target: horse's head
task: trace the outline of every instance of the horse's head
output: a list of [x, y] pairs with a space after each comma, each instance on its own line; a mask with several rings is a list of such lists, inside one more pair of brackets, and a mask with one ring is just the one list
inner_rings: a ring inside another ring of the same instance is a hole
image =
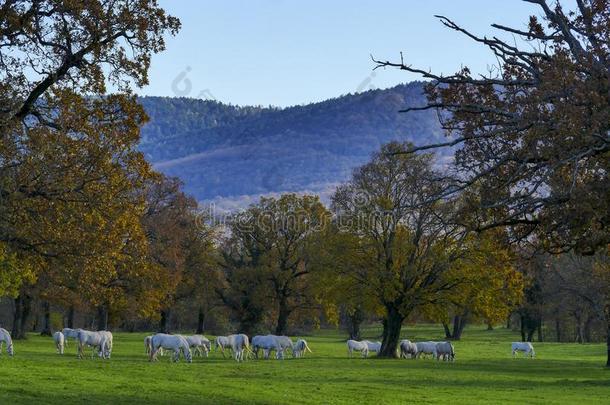
[[11, 341], [7, 346], [7, 351], [8, 355], [12, 357], [14, 354], [14, 349], [13, 344]]

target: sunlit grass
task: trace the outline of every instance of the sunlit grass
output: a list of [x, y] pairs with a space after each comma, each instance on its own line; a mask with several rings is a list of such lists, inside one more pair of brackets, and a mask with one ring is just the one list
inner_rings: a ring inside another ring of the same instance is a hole
[[[156, 363], [149, 363], [144, 353], [143, 334], [116, 333], [112, 360], [76, 360], [76, 346], [71, 343], [63, 357], [56, 354], [51, 339], [33, 335], [26, 341], [15, 342], [16, 357], [0, 356], [0, 404], [27, 403], [176, 403], [377, 403], [435, 402], [448, 403], [610, 403], [610, 371], [604, 368], [605, 344], [584, 345], [574, 344], [534, 343], [537, 359], [511, 359], [510, 342], [519, 339], [518, 335], [505, 329], [486, 331], [484, 327], [471, 327], [465, 331], [463, 341], [455, 342], [456, 362], [451, 364], [429, 360], [347, 359], [344, 335], [336, 331], [323, 330], [306, 337], [314, 353], [303, 359], [249, 361], [241, 364], [213, 352], [209, 358], [195, 358], [194, 363], [171, 363], [166, 356]], [[403, 336], [413, 340], [442, 339], [442, 329], [437, 326], [405, 327]], [[379, 328], [370, 328], [365, 331], [365, 338], [379, 340]]]

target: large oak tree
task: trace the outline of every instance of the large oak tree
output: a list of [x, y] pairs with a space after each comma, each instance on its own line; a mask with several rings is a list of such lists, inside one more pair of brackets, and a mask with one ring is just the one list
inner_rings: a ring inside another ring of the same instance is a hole
[[[457, 172], [448, 194], [476, 184], [483, 185], [482, 209], [503, 207], [504, 216], [491, 218], [481, 217], [476, 227], [481, 230], [508, 225], [515, 240], [536, 240], [541, 248], [556, 253], [574, 249], [577, 253], [588, 254], [606, 250], [610, 239], [608, 231], [610, 192], [608, 180], [610, 141], [610, 2], [606, 0], [577, 0], [573, 10], [568, 10], [560, 1], [524, 0], [535, 5], [540, 15], [531, 15], [525, 29], [497, 24], [491, 25], [497, 30], [494, 36], [482, 36], [472, 33], [447, 17], [438, 16], [444, 25], [489, 49], [497, 59], [498, 65], [487, 74], [476, 75], [466, 66], [453, 75], [444, 76], [412, 66], [402, 59], [396, 62], [376, 60], [377, 67], [393, 67], [420, 74], [431, 81], [427, 87], [428, 105], [406, 110], [438, 109], [443, 127], [450, 137], [446, 142], [412, 148], [417, 150], [457, 145], [455, 156]], [[610, 366], [610, 296], [605, 299], [608, 328], [608, 366]]]

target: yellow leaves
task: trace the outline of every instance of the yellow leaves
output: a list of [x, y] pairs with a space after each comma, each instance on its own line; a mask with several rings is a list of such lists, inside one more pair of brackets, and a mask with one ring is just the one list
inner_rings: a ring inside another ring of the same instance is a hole
[[25, 260], [20, 260], [16, 254], [9, 252], [6, 244], [0, 242], [0, 297], [5, 296], [17, 297], [19, 289], [23, 284], [31, 284], [35, 282], [36, 278], [36, 274], [32, 265]]
[[451, 276], [461, 281], [460, 287], [455, 289], [451, 296], [451, 302], [461, 308], [467, 308], [475, 315], [490, 321], [502, 321], [514, 307], [519, 304], [522, 298], [524, 285], [523, 275], [515, 269], [511, 253], [508, 247], [503, 246], [501, 239], [497, 233], [488, 232], [470, 239], [467, 252], [451, 271]]

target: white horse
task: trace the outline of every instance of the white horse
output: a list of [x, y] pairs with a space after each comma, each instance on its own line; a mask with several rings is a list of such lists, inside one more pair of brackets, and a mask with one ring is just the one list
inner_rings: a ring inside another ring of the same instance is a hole
[[523, 352], [525, 356], [529, 355], [531, 359], [535, 357], [535, 352], [533, 346], [530, 342], [512, 342], [511, 346], [513, 358], [516, 357], [516, 353], [519, 352]]
[[[151, 353], [152, 349], [152, 335], [149, 335], [144, 338], [145, 353], [148, 355]], [[165, 354], [162, 348], [160, 348], [157, 355], [164, 356], [164, 353]]]
[[[97, 349], [99, 356], [105, 359], [109, 359], [111, 354], [113, 343], [113, 337], [111, 332], [107, 331], [96, 331], [79, 330], [78, 335], [78, 358], [82, 358], [83, 356], [85, 346], [89, 346], [93, 348], [93, 350]], [[93, 351], [92, 356], [93, 358], [94, 353]]]
[[171, 350], [175, 353], [172, 359], [174, 362], [179, 361], [181, 351], [188, 363], [192, 363], [192, 356], [188, 342], [182, 335], [172, 335], [160, 333], [152, 336], [151, 345], [152, 350], [149, 356], [149, 361], [156, 361], [158, 351], [162, 348], [167, 350]]
[[81, 329], [64, 328], [62, 329], [62, 333], [64, 336], [65, 344], [67, 347], [67, 343], [68, 339], [71, 339], [78, 340], [78, 333]]
[[381, 347], [381, 342], [371, 342], [367, 340], [362, 341], [367, 344], [369, 353], [372, 352], [377, 353], [380, 351]]
[[363, 342], [352, 340], [351, 339], [347, 341], [348, 353], [348, 357], [352, 357], [353, 355], [353, 351], [358, 351], [362, 352], [362, 357], [365, 358], [368, 356], [369, 348], [368, 343], [367, 345], [366, 341], [361, 341]]
[[144, 342], [145, 352], [148, 356], [151, 353], [152, 349], [152, 335], [151, 335], [144, 337]]
[[0, 355], [2, 352], [2, 348], [3, 344], [6, 344], [6, 350], [8, 355], [12, 357], [14, 354], [14, 349], [12, 339], [10, 333], [5, 329], [0, 327]]
[[191, 336], [184, 336], [189, 344], [190, 348], [194, 348], [194, 353], [200, 356], [204, 355], [208, 357], [210, 346], [210, 341], [206, 337], [199, 335], [193, 335]]
[[227, 349], [231, 350], [231, 344], [230, 346], [229, 340], [227, 336], [217, 336], [215, 340], [215, 350], [221, 349], [220, 350], [223, 357], [225, 357], [224, 350]]
[[432, 355], [432, 358], [437, 359], [438, 356], [437, 345], [438, 342], [430, 341], [426, 342], [416, 342], [415, 344], [417, 349], [417, 353], [416, 357], [418, 358], [424, 355], [424, 356], [429, 354]]
[[416, 358], [418, 352], [416, 344], [407, 339], [401, 341], [399, 346], [400, 350], [400, 357], [405, 359], [409, 356], [414, 359]]
[[293, 346], [293, 357], [297, 358], [304, 357], [306, 351], [312, 352], [308, 346], [307, 342], [303, 339], [298, 339], [294, 345]]
[[283, 349], [280, 341], [277, 336], [273, 335], [266, 335], [264, 336], [258, 335], [252, 338], [252, 346], [255, 357], [258, 358], [258, 352], [261, 348], [264, 354], [264, 358], [268, 359], [271, 351], [276, 351], [276, 359], [283, 359], [284, 350]]
[[58, 354], [62, 355], [64, 354], [65, 338], [63, 333], [59, 331], [57, 331], [53, 334], [53, 338]]
[[231, 349], [233, 352], [234, 359], [239, 362], [244, 360], [244, 352], [248, 352], [250, 350], [249, 345], [249, 340], [247, 335], [243, 334], [234, 334], [227, 336]]
[[293, 352], [294, 352], [294, 344], [290, 338], [286, 336], [279, 336], [275, 335], [283, 351], [283, 356], [289, 350]]
[[450, 361], [452, 362], [455, 361], [455, 350], [453, 344], [450, 342], [445, 341], [443, 342], [438, 342], [436, 346], [437, 346], [437, 360]]

